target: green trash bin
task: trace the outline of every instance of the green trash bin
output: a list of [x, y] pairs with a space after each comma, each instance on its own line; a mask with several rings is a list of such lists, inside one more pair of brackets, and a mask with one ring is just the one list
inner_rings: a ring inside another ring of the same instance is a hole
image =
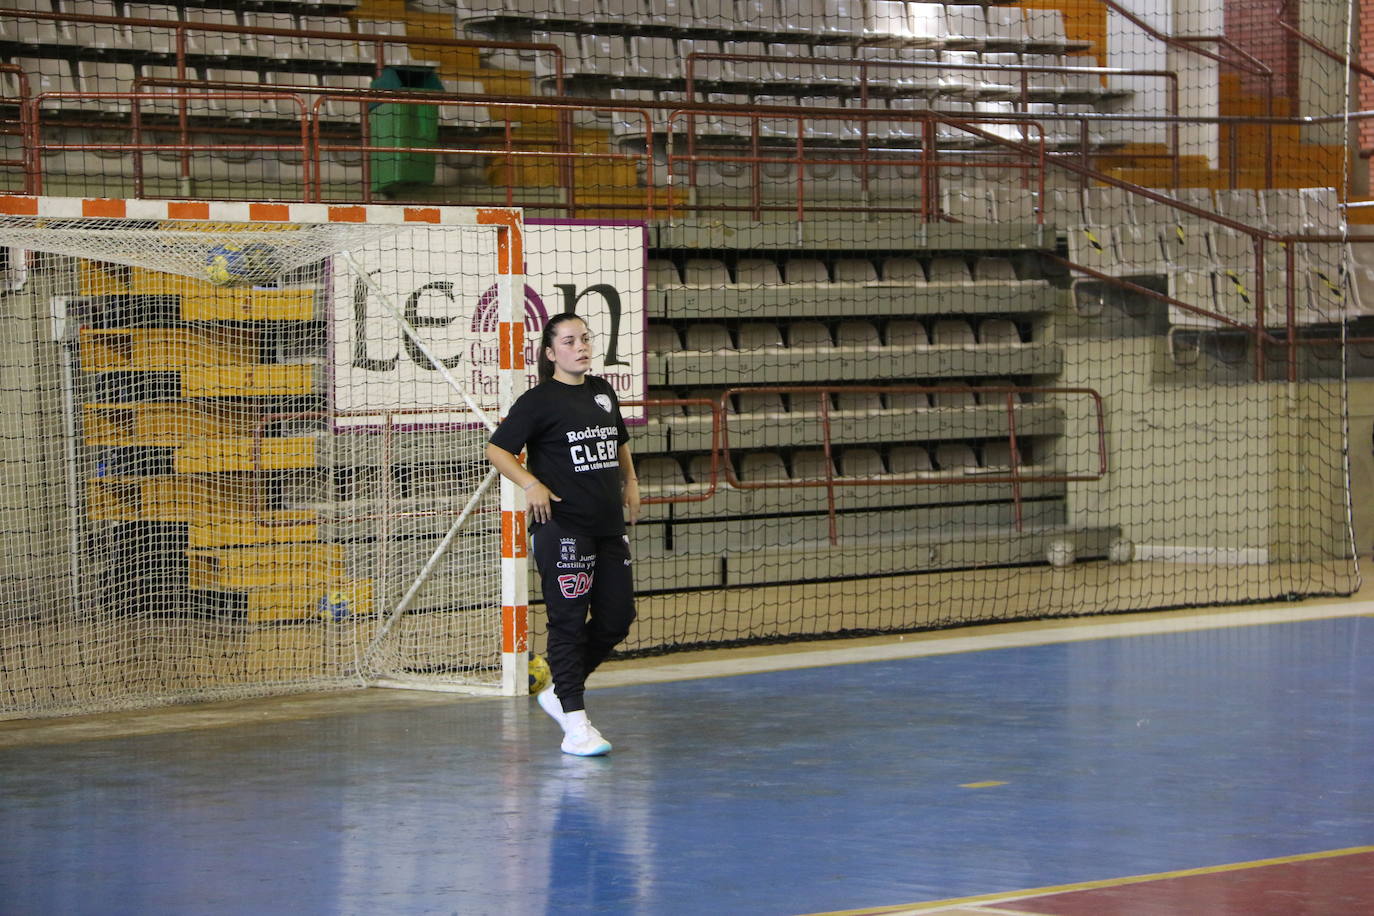
[[[422, 147], [435, 145], [438, 137], [438, 105], [411, 103], [375, 103], [369, 107], [369, 123], [372, 146]], [[371, 156], [371, 183], [373, 192], [385, 192], [405, 186], [432, 185], [435, 179], [436, 157], [433, 153], [394, 152], [373, 152]], [[444, 87], [432, 68], [420, 66], [388, 66], [371, 83], [372, 89], [412, 91], [422, 90], [443, 91]]]

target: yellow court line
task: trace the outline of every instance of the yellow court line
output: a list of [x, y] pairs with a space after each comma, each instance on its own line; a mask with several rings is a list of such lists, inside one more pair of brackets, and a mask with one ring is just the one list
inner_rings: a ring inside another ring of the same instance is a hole
[[1141, 875], [1090, 881], [1038, 888], [901, 905], [817, 913], [809, 916], [894, 916], [898, 914], [934, 912], [953, 907], [984, 903], [1002, 903], [1069, 892], [1118, 887], [1155, 881], [1232, 872], [1285, 864], [1369, 853], [1374, 853], [1374, 846], [1358, 846], [1333, 850]]

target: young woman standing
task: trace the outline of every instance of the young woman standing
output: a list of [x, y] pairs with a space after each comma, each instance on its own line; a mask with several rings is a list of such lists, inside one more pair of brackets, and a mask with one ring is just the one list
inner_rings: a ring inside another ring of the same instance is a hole
[[[608, 754], [612, 746], [588, 720], [584, 701], [585, 679], [627, 635], [635, 615], [631, 563], [625, 522], [636, 523], [640, 508], [638, 484], [616, 395], [607, 381], [589, 374], [593, 340], [584, 321], [573, 313], [551, 316], [543, 330], [538, 359], [539, 384], [522, 395], [490, 438], [485, 454], [499, 472], [525, 490], [534, 559], [538, 568], [548, 620], [547, 657], [554, 683], [536, 697], [541, 707], [563, 728], [562, 751], [581, 757]], [[529, 466], [522, 466], [516, 455], [527, 449]]]

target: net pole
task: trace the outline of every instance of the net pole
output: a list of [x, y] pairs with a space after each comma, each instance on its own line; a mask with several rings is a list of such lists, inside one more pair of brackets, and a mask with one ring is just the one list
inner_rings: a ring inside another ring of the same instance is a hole
[[[502, 630], [502, 692], [507, 695], [522, 695], [528, 693], [528, 566], [524, 491], [502, 475], [500, 479]], [[501, 265], [497, 285], [499, 325], [498, 403], [502, 419], [525, 388], [524, 329], [524, 268], [519, 223], [513, 221], [503, 227], [506, 256]]]

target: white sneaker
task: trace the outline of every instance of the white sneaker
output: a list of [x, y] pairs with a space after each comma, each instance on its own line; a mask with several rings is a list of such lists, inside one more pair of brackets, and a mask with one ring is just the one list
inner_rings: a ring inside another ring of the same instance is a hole
[[562, 730], [567, 731], [567, 720], [560, 701], [555, 694], [554, 687], [550, 685], [536, 695], [536, 699], [541, 708], [557, 723]]
[[561, 745], [561, 750], [565, 753], [572, 755], [586, 757], [605, 755], [612, 750], [612, 745], [599, 732], [595, 727], [588, 723], [567, 733]]

